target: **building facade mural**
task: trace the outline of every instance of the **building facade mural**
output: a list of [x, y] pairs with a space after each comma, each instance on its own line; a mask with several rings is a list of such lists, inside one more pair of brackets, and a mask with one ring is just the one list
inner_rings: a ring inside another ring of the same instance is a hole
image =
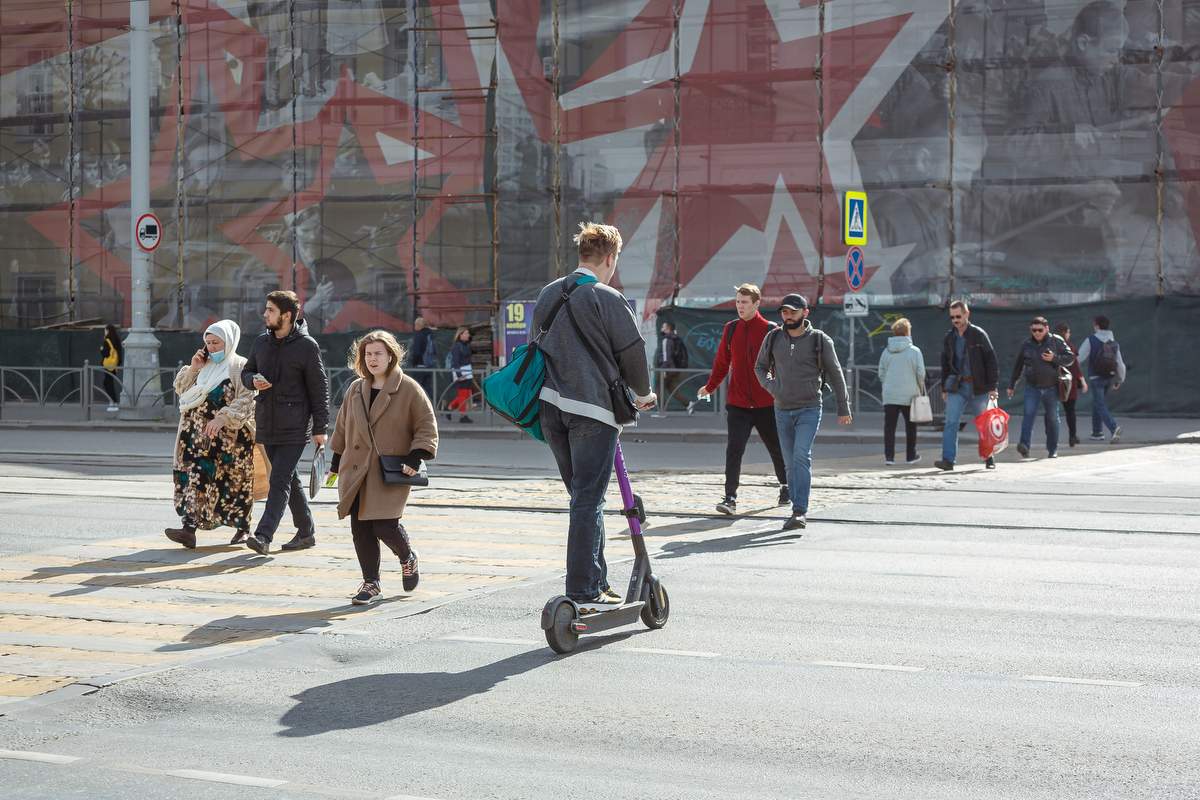
[[[627, 241], [616, 280], [648, 323], [662, 304], [703, 307], [726, 303], [737, 283], [759, 283], [769, 304], [791, 290], [839, 305], [846, 286], [840, 198], [849, 189], [869, 195], [865, 287], [875, 304], [937, 305], [954, 295], [988, 306], [1047, 305], [1200, 294], [1200, 0], [965, 0], [954, 6], [930, 0], [528, 0], [194, 0], [152, 0], [152, 205], [164, 224], [164, 241], [154, 257], [152, 317], [161, 328], [195, 329], [223, 316], [256, 330], [262, 295], [279, 286], [296, 289], [314, 329], [328, 333], [378, 325], [405, 331], [417, 312], [442, 325], [489, 318], [497, 303], [525, 300], [572, 263], [570, 237], [578, 220], [617, 224]], [[129, 320], [128, 5], [98, 0], [0, 5], [0, 327], [32, 327], [86, 319]]]

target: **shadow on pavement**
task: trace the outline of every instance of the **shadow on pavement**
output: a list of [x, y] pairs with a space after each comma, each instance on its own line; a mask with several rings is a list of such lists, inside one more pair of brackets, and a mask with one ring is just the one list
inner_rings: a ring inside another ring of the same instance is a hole
[[547, 648], [524, 653], [463, 672], [390, 673], [362, 676], [310, 688], [293, 697], [298, 703], [280, 719], [285, 728], [278, 736], [297, 738], [312, 736], [334, 731], [368, 727], [418, 713], [442, 707], [490, 690], [506, 679], [530, 671], [553, 661], [557, 657]]
[[682, 542], [676, 543], [669, 543], [663, 547], [664, 552], [655, 558], [659, 559], [681, 558], [698, 554], [729, 553], [747, 549], [762, 548], [792, 543], [801, 539], [803, 534], [779, 530], [773, 530], [711, 541], [695, 543]]

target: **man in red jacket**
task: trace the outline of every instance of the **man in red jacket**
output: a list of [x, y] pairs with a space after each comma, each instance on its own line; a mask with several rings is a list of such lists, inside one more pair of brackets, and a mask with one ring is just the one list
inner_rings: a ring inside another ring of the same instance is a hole
[[757, 430], [771, 457], [780, 486], [779, 505], [790, 504], [786, 474], [776, 427], [773, 397], [758, 382], [754, 373], [754, 365], [767, 332], [774, 326], [758, 313], [761, 297], [760, 288], [751, 284], [744, 284], [736, 289], [735, 303], [739, 318], [725, 325], [708, 382], [697, 394], [700, 399], [714, 392], [728, 373], [729, 377], [728, 399], [726, 404], [728, 432], [725, 475], [725, 499], [716, 506], [718, 512], [731, 515], [736, 513], [736, 498], [743, 455], [752, 429]]

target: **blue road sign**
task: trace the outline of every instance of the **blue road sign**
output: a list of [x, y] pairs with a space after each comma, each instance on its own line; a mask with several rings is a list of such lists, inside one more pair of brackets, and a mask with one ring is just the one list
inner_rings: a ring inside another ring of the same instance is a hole
[[851, 290], [856, 291], [860, 290], [865, 282], [865, 265], [864, 256], [860, 247], [851, 247], [847, 255], [846, 266], [846, 270], [847, 282]]

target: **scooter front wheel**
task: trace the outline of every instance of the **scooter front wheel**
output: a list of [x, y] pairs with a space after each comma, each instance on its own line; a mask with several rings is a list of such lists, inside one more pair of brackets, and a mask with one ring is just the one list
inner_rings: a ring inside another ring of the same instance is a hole
[[579, 636], [571, 627], [577, 617], [576, 608], [572, 603], [564, 600], [558, 604], [553, 613], [553, 624], [544, 631], [548, 645], [557, 653], [564, 654], [571, 652], [576, 646]]
[[665, 626], [669, 616], [669, 598], [666, 590], [659, 584], [657, 590], [658, 597], [654, 597], [656, 593], [652, 587], [649, 593], [649, 600], [641, 611], [641, 620], [647, 627], [653, 630], [660, 629]]

